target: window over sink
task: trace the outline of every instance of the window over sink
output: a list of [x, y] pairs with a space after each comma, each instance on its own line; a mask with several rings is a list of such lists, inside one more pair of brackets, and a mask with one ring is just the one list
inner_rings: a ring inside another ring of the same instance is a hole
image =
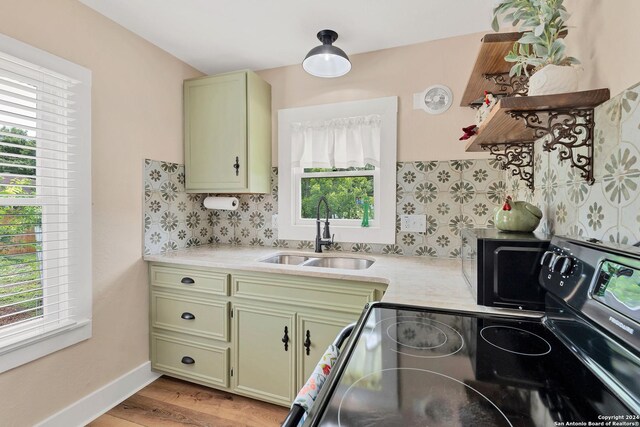
[[[320, 197], [325, 196], [329, 200], [331, 228], [337, 242], [373, 243], [395, 243], [395, 175], [397, 136], [397, 96], [376, 99], [280, 110], [278, 115], [279, 125], [278, 159], [279, 173], [279, 203], [278, 237], [282, 239], [311, 240], [315, 235], [316, 208]], [[369, 227], [360, 226], [366, 208], [369, 212]], [[325, 212], [323, 207], [319, 215], [324, 218]]]

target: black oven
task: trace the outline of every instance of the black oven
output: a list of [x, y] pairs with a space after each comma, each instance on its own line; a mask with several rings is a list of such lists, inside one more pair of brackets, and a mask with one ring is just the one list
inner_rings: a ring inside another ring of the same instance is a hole
[[462, 233], [462, 267], [464, 277], [479, 305], [525, 310], [544, 310], [545, 291], [539, 284], [538, 280], [541, 258], [549, 246], [551, 236], [535, 233], [516, 233], [502, 232], [495, 229], [464, 229]]

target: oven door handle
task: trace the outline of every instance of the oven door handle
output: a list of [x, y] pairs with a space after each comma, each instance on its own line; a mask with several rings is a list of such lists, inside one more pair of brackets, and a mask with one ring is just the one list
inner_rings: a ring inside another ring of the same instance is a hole
[[341, 349], [344, 343], [350, 336], [354, 329], [357, 323], [353, 323], [348, 325], [344, 328], [341, 331], [336, 337], [333, 342], [333, 343], [337, 348]]

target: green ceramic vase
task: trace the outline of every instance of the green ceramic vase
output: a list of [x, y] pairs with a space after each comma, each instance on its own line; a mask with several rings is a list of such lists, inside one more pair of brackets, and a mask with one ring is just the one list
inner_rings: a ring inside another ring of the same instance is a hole
[[502, 231], [517, 232], [531, 232], [537, 228], [543, 216], [542, 211], [534, 205], [523, 201], [510, 201], [507, 201], [511, 208], [510, 210], [500, 209], [496, 212], [494, 219], [496, 228]]

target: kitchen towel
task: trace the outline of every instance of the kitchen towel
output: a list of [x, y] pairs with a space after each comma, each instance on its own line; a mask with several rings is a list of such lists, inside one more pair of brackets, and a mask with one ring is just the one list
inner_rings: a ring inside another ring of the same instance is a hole
[[325, 352], [307, 381], [296, 397], [293, 403], [302, 407], [306, 411], [300, 421], [299, 426], [303, 424], [308, 414], [318, 395], [339, 355], [340, 349], [331, 343]]
[[238, 199], [235, 197], [224, 197], [210, 196], [206, 197], [203, 203], [205, 208], [210, 209], [235, 210], [237, 210], [239, 203]]

